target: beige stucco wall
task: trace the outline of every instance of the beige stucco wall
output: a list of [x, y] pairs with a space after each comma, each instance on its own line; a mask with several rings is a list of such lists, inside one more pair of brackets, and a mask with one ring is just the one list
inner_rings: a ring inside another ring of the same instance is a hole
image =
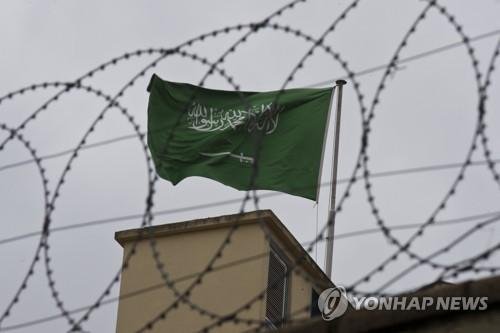
[[[211, 312], [224, 315], [237, 308], [263, 290], [267, 282], [267, 255], [260, 258], [210, 273], [203, 279], [203, 283], [195, 288], [191, 297], [192, 301]], [[163, 264], [173, 280], [203, 270], [222, 242], [228, 232], [228, 228], [181, 233], [157, 239], [157, 244]], [[117, 332], [121, 333], [134, 332], [139, 329], [163, 309], [170, 305], [175, 296], [171, 291], [161, 288], [119, 301], [118, 311]], [[163, 283], [161, 277], [156, 269], [148, 241], [141, 241], [137, 247], [137, 253], [132, 257], [129, 267], [122, 274], [120, 296], [145, 288]], [[263, 254], [268, 250], [263, 233], [257, 224], [241, 225], [233, 236], [222, 257], [216, 262], [215, 267], [253, 256]], [[160, 320], [150, 332], [194, 332], [203, 327], [210, 324], [212, 320], [190, 309], [184, 304], [168, 314], [167, 320]], [[260, 301], [242, 313], [240, 317], [262, 320], [265, 313], [265, 303]], [[212, 332], [239, 332], [250, 328], [242, 323], [237, 327], [232, 323], [218, 328]], [[192, 278], [177, 284], [178, 290], [184, 290], [193, 280]], [[124, 248], [124, 253], [129, 252], [131, 245], [129, 241]]]
[[310, 309], [306, 309], [306, 307], [310, 306], [312, 289], [311, 283], [304, 278], [304, 274], [299, 274], [294, 271], [291, 275], [291, 282], [289, 292], [290, 296], [289, 313], [289, 317], [292, 321], [311, 317], [310, 316]]
[[[225, 249], [221, 258], [216, 261], [214, 270], [204, 277], [201, 285], [196, 286], [189, 297], [191, 301], [208, 312], [224, 317], [264, 292], [267, 287], [270, 241], [285, 261], [294, 266], [298, 257], [302, 258], [300, 263], [301, 275], [294, 271], [288, 278], [287, 318], [292, 321], [310, 317], [310, 310], [305, 308], [310, 305], [312, 288], [310, 280], [319, 281], [324, 285], [329, 285], [331, 281], [319, 274], [310, 257], [304, 258], [305, 253], [299, 244], [271, 212], [262, 212], [267, 219], [267, 223], [259, 223], [252, 212], [240, 219], [241, 223], [231, 238], [231, 242]], [[153, 231], [161, 260], [171, 280], [177, 280], [176, 287], [181, 294], [194, 281], [198, 273], [204, 270], [206, 266], [223, 242], [231, 227], [230, 217], [198, 220], [154, 227]], [[174, 302], [177, 298], [172, 291], [166, 288], [153, 258], [149, 240], [145, 239], [137, 243], [136, 251], [122, 275], [120, 290], [121, 299], [118, 306], [117, 333], [135, 332], [146, 325]], [[188, 304], [182, 303], [169, 313], [164, 320], [157, 321], [149, 332], [196, 332], [209, 325], [213, 324], [215, 320], [194, 310]], [[265, 319], [265, 298], [256, 302], [248, 309], [240, 313], [238, 317], [242, 319], [250, 319], [261, 322]], [[134, 245], [138, 234], [137, 230], [119, 232], [116, 237], [124, 247], [124, 258]], [[216, 327], [210, 332], [242, 332], [253, 328], [245, 323], [236, 324], [231, 320], [221, 326]], [[314, 279], [306, 272], [312, 272]], [[315, 287], [319, 291], [325, 288]]]

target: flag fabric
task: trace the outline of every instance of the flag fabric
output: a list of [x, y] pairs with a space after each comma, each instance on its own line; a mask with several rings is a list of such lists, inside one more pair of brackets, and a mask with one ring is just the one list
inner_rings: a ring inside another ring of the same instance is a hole
[[175, 185], [185, 178], [192, 176], [206, 177], [240, 190], [258, 189], [280, 191], [316, 201], [319, 175], [329, 111], [332, 89], [295, 89], [267, 92], [240, 92], [207, 89], [189, 84], [169, 82], [153, 75], [149, 85], [148, 126], [148, 144], [158, 175]]

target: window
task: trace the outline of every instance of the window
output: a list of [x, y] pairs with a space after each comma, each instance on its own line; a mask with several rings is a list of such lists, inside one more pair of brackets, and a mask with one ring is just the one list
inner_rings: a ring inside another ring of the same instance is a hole
[[311, 291], [311, 300], [310, 313], [311, 317], [319, 316], [321, 313], [319, 309], [318, 304], [319, 295], [313, 288]]
[[278, 254], [274, 249], [271, 249], [269, 260], [268, 279], [266, 295], [266, 321], [270, 327], [276, 328], [282, 326], [284, 322], [286, 314], [287, 290], [288, 287], [287, 266], [283, 259]]

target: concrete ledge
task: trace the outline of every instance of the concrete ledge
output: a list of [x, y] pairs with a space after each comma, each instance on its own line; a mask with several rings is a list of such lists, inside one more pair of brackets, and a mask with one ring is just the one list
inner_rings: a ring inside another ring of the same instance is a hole
[[278, 219], [271, 210], [261, 210], [248, 213], [220, 216], [173, 223], [159, 225], [143, 228], [139, 228], [120, 231], [115, 233], [115, 240], [123, 246], [124, 243], [143, 239], [147, 239], [152, 236], [156, 238], [187, 232], [191, 232], [228, 227], [236, 224], [240, 225], [244, 224], [255, 223], [262, 221], [266, 222], [270, 219]]

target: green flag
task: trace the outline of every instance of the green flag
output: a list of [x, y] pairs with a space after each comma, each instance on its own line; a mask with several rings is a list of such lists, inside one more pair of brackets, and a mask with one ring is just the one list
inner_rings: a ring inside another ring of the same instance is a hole
[[[191, 176], [207, 177], [239, 190], [262, 189], [284, 192], [314, 200], [317, 200], [317, 188], [332, 89], [296, 89], [268, 92], [239, 92], [207, 89], [187, 84], [164, 81], [154, 74], [147, 89], [150, 93], [148, 109], [148, 144], [159, 176], [170, 181], [175, 185], [185, 178]], [[252, 188], [250, 188], [255, 162], [258, 170]]]

